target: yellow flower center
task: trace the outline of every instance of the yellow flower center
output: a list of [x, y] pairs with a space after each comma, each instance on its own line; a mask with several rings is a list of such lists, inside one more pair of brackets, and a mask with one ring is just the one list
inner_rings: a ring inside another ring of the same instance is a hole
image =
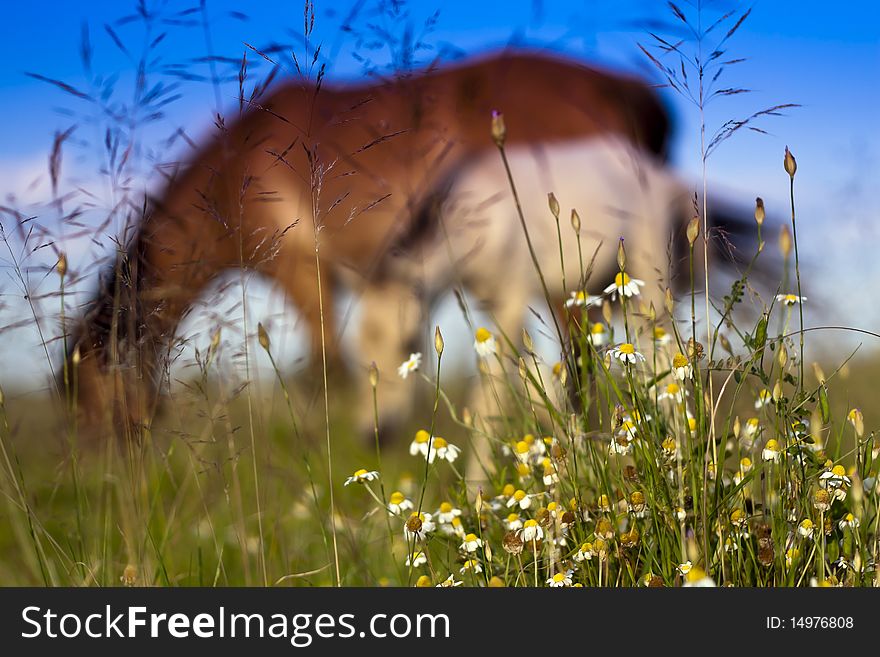
[[641, 505], [645, 503], [645, 498], [643, 492], [637, 491], [632, 493], [631, 498], [631, 503], [635, 505]]
[[527, 476], [530, 472], [528, 464], [521, 462], [516, 465], [517, 473], [521, 476]]
[[696, 418], [692, 417], [690, 417], [689, 419], [688, 417], [688, 422], [689, 428], [691, 432], [695, 431], [697, 426], [697, 422]]
[[671, 395], [678, 395], [680, 391], [680, 386], [676, 383], [669, 383], [666, 388], [666, 392]]
[[730, 518], [731, 522], [736, 523], [742, 522], [744, 520], [745, 514], [743, 510], [739, 509], [736, 509], [731, 513]]
[[526, 492], [520, 489], [514, 493], [514, 499], [519, 502], [523, 500], [526, 496]]
[[749, 457], [745, 457], [741, 459], [740, 465], [743, 470], [746, 470], [752, 467], [752, 463], [750, 458]]
[[803, 529], [807, 531], [812, 530], [813, 526], [813, 522], [809, 519], [806, 519], [802, 521], [801, 526]]
[[528, 452], [530, 448], [528, 443], [524, 440], [516, 443], [515, 449], [518, 454], [524, 454]]
[[662, 444], [662, 448], [666, 451], [670, 452], [676, 450], [676, 444], [675, 440], [671, 437], [667, 437]]
[[442, 502], [439, 508], [441, 513], [447, 514], [448, 513], [452, 512], [453, 507], [451, 503], [447, 502]]
[[765, 449], [772, 451], [779, 451], [779, 446], [778, 442], [774, 439], [769, 439], [765, 445]]
[[467, 543], [475, 542], [477, 541], [477, 537], [474, 533], [471, 533], [467, 534], [464, 540]]
[[752, 428], [757, 428], [759, 424], [759, 420], [756, 416], [751, 418], [747, 420], [747, 425]]
[[527, 434], [523, 437], [523, 441], [530, 445], [534, 443], [535, 437], [531, 434]]
[[418, 578], [416, 585], [418, 587], [432, 587], [432, 582], [429, 576], [423, 575]]
[[519, 515], [515, 513], [512, 513], [508, 515], [507, 520], [508, 523], [512, 523], [518, 521], [519, 519]]
[[448, 447], [448, 444], [446, 440], [440, 437], [435, 437], [433, 441], [433, 446], [435, 449], [439, 449]]
[[401, 504], [405, 500], [405, 496], [401, 492], [396, 491], [391, 494], [390, 499], [390, 503], [397, 505]]
[[419, 444], [427, 443], [430, 438], [430, 434], [425, 430], [418, 430], [415, 435], [414, 441]]
[[503, 489], [501, 494], [508, 497], [514, 494], [515, 490], [514, 486], [511, 484], [506, 484]]
[[679, 353], [673, 357], [672, 364], [674, 368], [679, 369], [687, 366], [688, 362], [687, 358], [683, 354]]
[[667, 333], [662, 327], [654, 327], [654, 336], [655, 340], [661, 340], [666, 337]]
[[492, 337], [492, 333], [483, 327], [480, 327], [476, 330], [475, 335], [476, 341], [480, 343], [484, 343]]
[[547, 510], [552, 512], [552, 511], [556, 510], [557, 506], [557, 502], [550, 502], [547, 506]]
[[554, 583], [560, 583], [564, 581], [566, 577], [567, 576], [563, 573], [556, 573], [553, 577], [553, 578]]
[[854, 515], [851, 513], [847, 513], [845, 517], [844, 518], [845, 522], [850, 523], [854, 522]]
[[797, 295], [791, 294], [787, 294], [785, 297], [785, 301], [788, 303], [795, 303], [798, 299]]
[[592, 325], [591, 330], [592, 335], [598, 335], [603, 333], [606, 331], [605, 326], [601, 323], [597, 322]]
[[552, 371], [554, 376], [559, 377], [562, 371], [562, 363], [560, 362], [556, 362], [553, 366]]
[[358, 478], [362, 477], [367, 474], [368, 471], [365, 469], [358, 469], [354, 474], [355, 477]]
[[840, 477], [845, 476], [846, 472], [843, 466], [841, 465], [837, 465], [832, 468], [832, 474], [833, 474]]
[[629, 343], [622, 343], [618, 348], [620, 352], [627, 355], [631, 355], [635, 353], [635, 348], [633, 344]]
[[615, 277], [615, 284], [618, 288], [629, 284], [631, 280], [628, 274], [623, 272], [619, 272]]
[[533, 519], [528, 519], [524, 524], [524, 528], [529, 528], [536, 527], [537, 525], [537, 521]]

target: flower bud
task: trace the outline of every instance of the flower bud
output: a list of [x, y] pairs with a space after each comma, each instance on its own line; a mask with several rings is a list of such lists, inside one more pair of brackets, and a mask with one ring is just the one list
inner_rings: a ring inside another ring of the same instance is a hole
[[756, 222], [759, 227], [763, 224], [765, 217], [765, 208], [763, 199], [757, 196], [756, 201], [755, 213], [754, 214]]
[[787, 146], [785, 147], [784, 166], [785, 170], [793, 180], [797, 169], [797, 165], [796, 161], [794, 157]]
[[268, 352], [270, 349], [270, 339], [267, 332], [262, 324], [263, 323], [258, 323], [258, 340], [261, 347]]
[[548, 193], [548, 202], [549, 208], [554, 217], [558, 219], [560, 215], [560, 208], [559, 203], [554, 193]]
[[700, 231], [700, 220], [698, 216], [694, 216], [689, 223], [687, 227], [687, 238], [690, 246], [692, 247], [696, 241], [699, 235]]
[[492, 110], [491, 129], [491, 134], [495, 143], [499, 148], [503, 147], [506, 137], [506, 129], [503, 114], [496, 110]]
[[523, 343], [527, 352], [531, 354], [534, 353], [534, 347], [532, 338], [527, 329], [523, 327], [522, 334]]
[[624, 245], [624, 239], [620, 237], [617, 255], [617, 261], [620, 271], [625, 271], [626, 261], [626, 255]]
[[576, 209], [572, 209], [571, 216], [571, 224], [573, 229], [575, 233], [579, 233], [581, 229], [581, 220], [578, 213], [577, 213]]
[[438, 357], [442, 355], [444, 348], [444, 342], [439, 326], [435, 326], [434, 346]]
[[783, 258], [788, 258], [790, 255], [792, 247], [792, 242], [791, 233], [787, 225], [783, 225], [780, 232], [779, 241], [779, 247]]
[[378, 383], [379, 376], [379, 372], [375, 361], [370, 363], [369, 372], [369, 380], [371, 387], [376, 388]]
[[67, 271], [67, 261], [66, 254], [62, 251], [59, 255], [58, 260], [56, 265], [56, 269], [59, 275], [62, 280], [65, 276]]

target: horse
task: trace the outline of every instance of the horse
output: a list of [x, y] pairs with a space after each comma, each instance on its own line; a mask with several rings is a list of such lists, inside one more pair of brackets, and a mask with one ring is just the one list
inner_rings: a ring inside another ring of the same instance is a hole
[[[150, 422], [157, 407], [162, 380], [158, 366], [180, 320], [201, 291], [223, 271], [243, 267], [257, 270], [277, 282], [300, 312], [308, 328], [313, 356], [324, 356], [332, 369], [340, 360], [333, 300], [337, 286], [344, 283], [364, 298], [361, 362], [377, 361], [385, 371], [411, 337], [382, 321], [383, 307], [392, 308], [392, 289], [412, 290], [413, 275], [401, 273], [401, 253], [424, 248], [436, 233], [438, 211], [465, 170], [478, 173], [495, 148], [487, 122], [492, 110], [504, 110], [508, 147], [520, 153], [559, 148], [571, 151], [593, 138], [613, 141], [659, 163], [666, 157], [671, 121], [654, 88], [643, 80], [545, 52], [506, 50], [455, 63], [352, 84], [334, 84], [322, 79], [290, 79], [248, 99], [241, 97], [239, 116], [229, 123], [218, 115], [214, 134], [186, 164], [168, 173], [164, 191], [144, 204], [137, 228], [126, 248], [100, 278], [98, 290], [72, 334], [69, 367], [75, 368], [78, 407], [87, 423], [111, 416], [133, 427]], [[474, 277], [497, 287], [504, 272], [489, 272]], [[651, 229], [657, 234], [668, 233], [673, 224], [664, 218]], [[499, 215], [492, 231], [514, 232]], [[582, 203], [570, 189], [560, 187], [556, 193]]]

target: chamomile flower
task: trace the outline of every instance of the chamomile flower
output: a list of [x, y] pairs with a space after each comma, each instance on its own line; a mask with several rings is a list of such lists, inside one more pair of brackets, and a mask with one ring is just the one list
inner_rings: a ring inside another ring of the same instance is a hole
[[401, 364], [398, 368], [398, 374], [402, 379], [406, 379], [410, 373], [416, 371], [420, 366], [422, 357], [422, 353], [411, 353], [408, 359]]
[[439, 529], [445, 536], [455, 536], [463, 539], [466, 534], [461, 521], [461, 517], [455, 517], [448, 523], [439, 524]]
[[461, 549], [468, 553], [476, 552], [483, 545], [482, 539], [475, 534], [469, 533], [465, 536], [464, 540], [460, 546]]
[[624, 272], [619, 272], [615, 277], [614, 283], [607, 286], [604, 290], [604, 294], [610, 294], [612, 301], [616, 299], [617, 295], [628, 298], [640, 294], [640, 287], [645, 285], [644, 281], [632, 278]]
[[593, 544], [590, 542], [583, 542], [574, 557], [575, 561], [580, 562], [591, 560], [593, 556]]
[[368, 471], [365, 469], [359, 469], [351, 476], [346, 479], [344, 486], [347, 486], [354, 483], [364, 483], [373, 481], [379, 478], [379, 473], [376, 471]]
[[443, 438], [439, 437], [434, 437], [427, 459], [429, 463], [433, 463], [435, 459], [445, 460], [452, 464], [458, 457], [461, 450], [456, 446], [449, 443]]
[[860, 523], [859, 519], [855, 517], [852, 513], [848, 513], [839, 521], [838, 525], [841, 530], [848, 529], [855, 529], [859, 527]]
[[489, 330], [483, 327], [481, 327], [476, 330], [475, 335], [474, 347], [477, 353], [480, 358], [488, 358], [495, 354], [497, 346], [495, 338]]
[[625, 433], [618, 435], [612, 437], [609, 448], [610, 453], [618, 455], [626, 455], [632, 452], [632, 442]]
[[777, 462], [781, 459], [782, 450], [777, 440], [773, 439], [769, 439], [766, 443], [762, 451], [762, 457], [764, 461], [773, 462]]
[[569, 299], [565, 302], [565, 306], [568, 308], [578, 307], [587, 308], [601, 304], [602, 297], [590, 295], [581, 290], [578, 291], [572, 291]]
[[424, 552], [420, 550], [416, 550], [409, 555], [406, 560], [405, 566], [408, 567], [416, 568], [426, 563], [427, 563], [427, 558]]
[[520, 533], [521, 540], [526, 543], [543, 539], [544, 532], [542, 528], [535, 519], [529, 519], [524, 523]]
[[822, 472], [819, 477], [821, 486], [830, 490], [836, 490], [851, 485], [851, 479], [846, 475], [846, 471], [843, 466], [838, 464]]
[[785, 559], [787, 567], [791, 567], [795, 561], [799, 558], [800, 554], [800, 549], [794, 546], [789, 548], [786, 552]]
[[776, 297], [776, 301], [781, 303], [787, 306], [792, 306], [796, 304], [802, 303], [806, 301], [807, 297], [803, 296], [799, 296], [792, 294], [778, 294]]
[[533, 495], [529, 495], [523, 489], [517, 489], [509, 498], [506, 504], [508, 508], [518, 505], [520, 509], [524, 510], [529, 508], [531, 506]]
[[815, 530], [815, 526], [811, 519], [805, 518], [798, 526], [798, 534], [804, 538], [808, 539], [812, 538]]
[[692, 569], [693, 565], [691, 561], [687, 561], [678, 565], [678, 570], [682, 575], [687, 576]]
[[671, 460], [677, 458], [679, 453], [677, 441], [671, 436], [667, 436], [661, 444], [663, 455], [666, 459]]
[[653, 330], [653, 335], [654, 341], [658, 346], [662, 346], [670, 343], [672, 339], [672, 335], [663, 328], [659, 326], [655, 326]]
[[734, 477], [734, 484], [738, 485], [742, 482], [746, 475], [750, 472], [753, 467], [752, 460], [748, 457], [743, 457], [740, 461], [739, 468], [737, 472]]
[[627, 502], [628, 511], [636, 518], [644, 518], [648, 513], [645, 496], [641, 491], [635, 491], [630, 496]]
[[713, 579], [706, 574], [700, 567], [692, 567], [685, 576], [685, 582], [682, 587], [715, 587], [716, 585]]
[[555, 588], [562, 587], [567, 587], [572, 585], [572, 577], [573, 571], [569, 571], [556, 573], [553, 577], [547, 579], [547, 584], [551, 587]]
[[662, 390], [658, 396], [658, 400], [669, 400], [679, 404], [684, 401], [684, 398], [687, 393], [677, 382], [671, 382], [663, 387]]
[[595, 322], [590, 326], [590, 330], [588, 338], [591, 344], [596, 348], [604, 346], [608, 340], [608, 331], [604, 324], [600, 322]]
[[448, 578], [435, 587], [441, 588], [445, 588], [456, 587], [460, 586], [464, 583], [460, 581], [456, 581], [453, 574], [450, 574]]
[[433, 520], [432, 514], [423, 512], [419, 513], [413, 512], [407, 520], [404, 526], [404, 536], [406, 541], [410, 542], [415, 539], [424, 540], [427, 534], [431, 533], [436, 529], [436, 525]]
[[464, 575], [469, 572], [476, 574], [482, 573], [483, 569], [480, 563], [477, 559], [467, 559], [462, 566], [460, 570], [460, 574]]
[[515, 513], [510, 513], [506, 518], [504, 522], [505, 526], [508, 531], [515, 531], [521, 529], [523, 526], [523, 522], [519, 514]]
[[440, 504], [439, 508], [435, 514], [437, 521], [441, 524], [449, 524], [453, 522], [453, 520], [461, 515], [462, 511], [448, 502], [444, 502]]
[[401, 491], [395, 491], [390, 495], [388, 506], [388, 510], [395, 515], [400, 515], [404, 512], [413, 509], [413, 502], [407, 498]]
[[625, 365], [630, 365], [645, 361], [645, 357], [635, 349], [634, 345], [630, 343], [622, 343], [611, 350], [611, 355]]
[[772, 393], [767, 389], [762, 389], [758, 394], [754, 406], [756, 410], [759, 410], [765, 406], [772, 401]]
[[413, 440], [410, 445], [409, 450], [410, 455], [415, 456], [420, 454], [425, 457], [428, 453], [428, 447], [431, 437], [428, 431], [422, 429], [417, 431]]
[[674, 376], [681, 381], [684, 381], [693, 377], [693, 369], [691, 364], [685, 355], [681, 353], [676, 353], [672, 360], [671, 365]]
[[756, 417], [752, 417], [747, 420], [743, 429], [743, 434], [744, 440], [750, 440], [756, 436], [760, 429], [760, 420]]
[[542, 480], [545, 486], [551, 486], [559, 482], [559, 476], [555, 466], [549, 458], [545, 458], [543, 464], [543, 476]]

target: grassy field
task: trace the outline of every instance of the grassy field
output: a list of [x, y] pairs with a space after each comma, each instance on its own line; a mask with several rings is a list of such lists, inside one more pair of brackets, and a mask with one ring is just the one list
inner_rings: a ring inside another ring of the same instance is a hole
[[[182, 382], [147, 428], [118, 432], [109, 422], [87, 431], [75, 420], [75, 387], [61, 385], [55, 398], [18, 397], [7, 382], [0, 409], [0, 585], [149, 586], [277, 585], [286, 586], [871, 586], [880, 583], [875, 566], [880, 553], [877, 420], [874, 387], [880, 365], [833, 353], [815, 365], [801, 312], [794, 158], [786, 148], [779, 181], [791, 194], [792, 220], [770, 231], [761, 205], [755, 208], [755, 257], [781, 262], [782, 283], [752, 285], [752, 265], [746, 261], [726, 296], [715, 294], [705, 206], [680, 238], [690, 277], [686, 290], [667, 294], [663, 307], [645, 308], [620, 240], [617, 277], [595, 305], [585, 293], [611, 281], [570, 281], [575, 303], [561, 319], [558, 363], [540, 363], [529, 336], [504, 336], [489, 324], [464, 345], [435, 340], [405, 383], [419, 388], [419, 401], [391, 443], [357, 436], [353, 382], [330, 379], [325, 407], [321, 372], [290, 381], [280, 376], [248, 381], [216, 366], [222, 353], [240, 351], [242, 341], [227, 336], [201, 346], [199, 374]], [[476, 414], [464, 386], [442, 387], [435, 376], [454, 348], [479, 364], [478, 389], [495, 404], [488, 413]], [[777, 113], [782, 104], [721, 128], [702, 156], [756, 117]], [[560, 239], [580, 239], [580, 220], [563, 221], [550, 201]], [[505, 133], [500, 119], [485, 127], [505, 158]], [[64, 282], [67, 260], [42, 272], [47, 285]], [[251, 337], [251, 358], [268, 356], [270, 337], [259, 333], [259, 347]], [[381, 406], [384, 383], [398, 373], [380, 372], [372, 387]], [[484, 445], [482, 469], [466, 466], [474, 445]], [[679, 92], [691, 84], [654, 60]], [[694, 104], [703, 111], [702, 86]]]

